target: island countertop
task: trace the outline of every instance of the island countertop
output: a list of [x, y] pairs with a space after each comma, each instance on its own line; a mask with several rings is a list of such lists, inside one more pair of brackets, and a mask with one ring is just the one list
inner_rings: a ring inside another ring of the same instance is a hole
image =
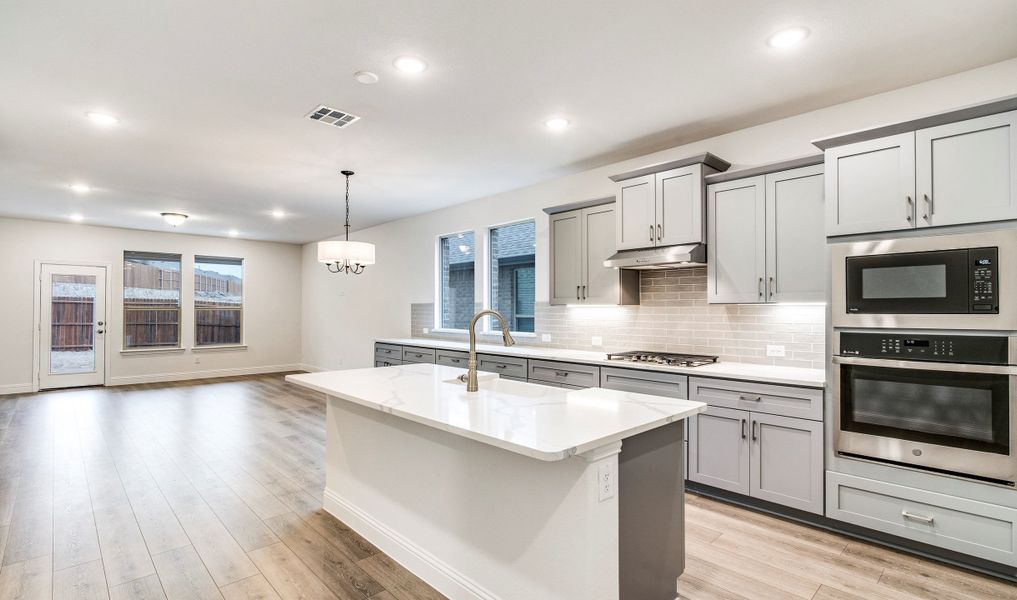
[[399, 366], [287, 375], [288, 382], [363, 406], [543, 461], [560, 461], [704, 411], [706, 403], [598, 388], [571, 390], [503, 379], [493, 374], [479, 373], [480, 391], [467, 394], [465, 385], [456, 379], [466, 370], [432, 364], [411, 364]]

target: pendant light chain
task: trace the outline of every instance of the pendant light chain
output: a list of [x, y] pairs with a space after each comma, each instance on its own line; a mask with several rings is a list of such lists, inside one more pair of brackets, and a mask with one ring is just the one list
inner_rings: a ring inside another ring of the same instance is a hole
[[349, 241], [350, 223], [350, 203], [349, 199], [350, 181], [350, 175], [353, 173], [345, 172], [344, 173], [346, 180], [346, 185], [345, 200], [346, 204], [345, 227], [345, 233], [346, 241]]

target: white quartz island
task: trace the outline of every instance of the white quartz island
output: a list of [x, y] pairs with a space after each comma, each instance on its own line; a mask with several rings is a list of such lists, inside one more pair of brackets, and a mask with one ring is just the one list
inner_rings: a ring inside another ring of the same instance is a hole
[[674, 599], [684, 559], [683, 458], [683, 419], [706, 409], [704, 403], [603, 389], [568, 390], [480, 375], [480, 391], [472, 394], [456, 379], [464, 370], [430, 364], [415, 364], [381, 368], [289, 375], [286, 381], [327, 394], [326, 509], [451, 599]]

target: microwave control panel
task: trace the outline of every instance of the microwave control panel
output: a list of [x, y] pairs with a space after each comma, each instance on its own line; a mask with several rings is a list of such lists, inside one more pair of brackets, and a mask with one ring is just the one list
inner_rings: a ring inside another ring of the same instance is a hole
[[998, 247], [972, 249], [968, 251], [970, 263], [969, 271], [970, 279], [969, 309], [971, 313], [999, 313], [998, 288]]
[[939, 335], [918, 335], [893, 332], [840, 332], [840, 354], [846, 356], [959, 363], [990, 364], [1006, 365], [1010, 363], [1008, 350], [1009, 338], [1005, 336]]

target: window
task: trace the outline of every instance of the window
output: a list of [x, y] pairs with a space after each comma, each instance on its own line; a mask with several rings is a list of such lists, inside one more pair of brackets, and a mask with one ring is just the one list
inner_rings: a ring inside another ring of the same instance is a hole
[[243, 291], [243, 259], [196, 256], [195, 260], [194, 273], [195, 346], [221, 345], [237, 345], [242, 343]]
[[475, 310], [475, 245], [473, 232], [464, 232], [439, 238], [440, 296], [438, 321], [441, 328], [452, 329], [467, 329]]
[[490, 233], [490, 307], [502, 314], [508, 321], [511, 330], [515, 332], [534, 332], [535, 280], [535, 225], [534, 220], [491, 228]]
[[124, 312], [124, 349], [180, 347], [181, 263], [179, 255], [132, 252], [124, 252], [123, 292]]

